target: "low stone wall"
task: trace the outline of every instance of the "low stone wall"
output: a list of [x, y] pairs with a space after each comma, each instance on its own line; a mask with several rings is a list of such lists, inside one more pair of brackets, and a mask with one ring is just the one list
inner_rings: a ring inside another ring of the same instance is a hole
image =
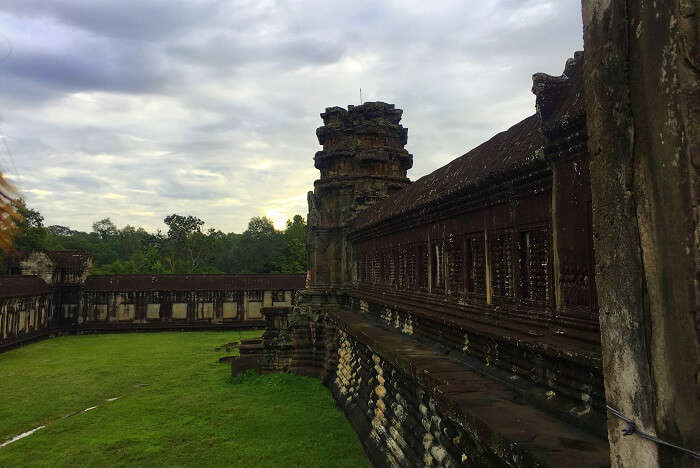
[[432, 344], [421, 343], [416, 337], [400, 333], [368, 315], [342, 308], [329, 296], [313, 306], [308, 305], [320, 297], [304, 291], [295, 308], [263, 309], [267, 319], [267, 329], [262, 339], [243, 342], [240, 359], [232, 360], [232, 375], [249, 368], [264, 372], [289, 372], [317, 376], [327, 385], [359, 435], [367, 454], [375, 466], [515, 466], [519, 467], [540, 466], [600, 467], [609, 465], [606, 440], [554, 416], [551, 412], [532, 404], [526, 391], [504, 379], [496, 379]]
[[[431, 304], [407, 299], [407, 295], [395, 301], [388, 295], [371, 297], [366, 294], [360, 297], [349, 297], [344, 306], [360, 315], [382, 322], [385, 326], [439, 348], [454, 357], [481, 369], [482, 373], [507, 381], [520, 388], [531, 402], [577, 425], [586, 427], [602, 436], [606, 434], [605, 421], [605, 401], [598, 343], [581, 339], [573, 339], [569, 330], [562, 327], [549, 327], [541, 322], [507, 322], [502, 318], [495, 321], [490, 313], [473, 310], [450, 309], [446, 303]], [[463, 319], [468, 314], [469, 320]]]
[[356, 340], [346, 332], [339, 331], [338, 368], [330, 387], [337, 403], [343, 409], [360, 437], [366, 452], [376, 466], [401, 466], [412, 467], [435, 466], [460, 466], [467, 462], [473, 466], [501, 466], [493, 457], [474, 444], [463, 429], [445, 417], [439, 412], [434, 398], [405, 374], [390, 364], [370, 348]]

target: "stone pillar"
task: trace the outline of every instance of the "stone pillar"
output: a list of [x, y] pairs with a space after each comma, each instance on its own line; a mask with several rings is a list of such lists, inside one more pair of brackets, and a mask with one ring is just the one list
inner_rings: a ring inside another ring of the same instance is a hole
[[[654, 2], [583, 0], [585, 54], [584, 75], [592, 194], [596, 274], [606, 395], [608, 404], [635, 420], [639, 429], [686, 448], [700, 451], [700, 387], [698, 370], [700, 322], [698, 310], [700, 269], [699, 192], [697, 172], [700, 165], [700, 65], [697, 4], [691, 0], [674, 0]], [[622, 436], [623, 422], [609, 416], [608, 425], [612, 466], [694, 466], [695, 461], [678, 451], [634, 436]]]
[[552, 235], [553, 265], [556, 311], [558, 315], [566, 316], [596, 324], [598, 320], [596, 311], [591, 218], [592, 219], [588, 149], [586, 139], [586, 119], [583, 86], [584, 52], [576, 52], [573, 58], [567, 60], [563, 75], [553, 76], [541, 73], [533, 74], [533, 92], [536, 96], [536, 107], [542, 123], [542, 132], [546, 140], [544, 152], [552, 167]]

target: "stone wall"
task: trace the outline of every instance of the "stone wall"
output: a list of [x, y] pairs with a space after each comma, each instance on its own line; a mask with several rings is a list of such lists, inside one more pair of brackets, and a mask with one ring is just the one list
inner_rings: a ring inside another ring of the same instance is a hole
[[[332, 391], [337, 403], [358, 433], [368, 456], [376, 466], [565, 466], [578, 467], [602, 467], [608, 464], [607, 445], [586, 431], [573, 427], [552, 416], [550, 412], [531, 405], [528, 393], [504, 375], [494, 378], [483, 373], [483, 367], [463, 360], [438, 346], [399, 334], [380, 321], [332, 306], [328, 303], [315, 308], [303, 306], [292, 309], [264, 309], [268, 327], [262, 339], [245, 341], [241, 348], [241, 358], [231, 362], [234, 376], [244, 369], [253, 368], [261, 372], [289, 371], [319, 377]], [[308, 290], [301, 293], [300, 303], [318, 301], [318, 296]]]
[[583, 52], [568, 61], [561, 76], [535, 75], [533, 81], [537, 113], [518, 124], [357, 216], [346, 230], [353, 270], [340, 307], [379, 319], [403, 334], [414, 336], [482, 365], [484, 374], [518, 381], [534, 404], [558, 414], [563, 419], [605, 436], [605, 408], [593, 263], [591, 212], [582, 79]]
[[[73, 284], [59, 283], [53, 287], [37, 276], [27, 275], [0, 275], [0, 350], [40, 337], [54, 333], [146, 330], [242, 328], [260, 328], [264, 326], [263, 308], [287, 308], [293, 305], [296, 291], [304, 287], [305, 274], [271, 274], [265, 275], [136, 275], [86, 276], [83, 283]], [[55, 277], [48, 267], [47, 278]], [[63, 302], [56, 302], [56, 297], [64, 298]]]
[[[700, 12], [696, 1], [678, 0], [646, 2], [584, 0], [583, 5], [584, 41], [586, 49], [585, 88], [595, 235], [596, 266], [603, 363], [608, 404], [635, 421], [639, 429], [685, 448], [700, 452], [700, 242], [698, 169], [700, 165], [700, 44], [698, 37]], [[613, 466], [697, 466], [697, 461], [679, 451], [639, 437], [626, 437], [621, 434], [626, 425], [621, 419], [610, 418], [608, 428]]]
[[60, 251], [21, 251], [10, 253], [7, 258], [7, 273], [18, 275], [37, 275], [54, 289], [53, 306], [56, 312], [55, 319], [62, 324], [71, 322], [71, 317], [76, 316], [78, 312], [82, 298], [82, 290], [92, 264], [92, 259], [87, 252], [68, 250]]
[[209, 290], [107, 291], [96, 291], [87, 289], [84, 294], [80, 313], [73, 317], [73, 328], [117, 327], [128, 326], [140, 327], [221, 326], [261, 327], [264, 319], [261, 311], [263, 307], [290, 307], [296, 290], [292, 289], [260, 290]]
[[53, 303], [53, 289], [38, 276], [12, 276], [0, 275], [0, 351], [7, 349], [22, 343], [46, 336], [52, 332], [56, 327]]

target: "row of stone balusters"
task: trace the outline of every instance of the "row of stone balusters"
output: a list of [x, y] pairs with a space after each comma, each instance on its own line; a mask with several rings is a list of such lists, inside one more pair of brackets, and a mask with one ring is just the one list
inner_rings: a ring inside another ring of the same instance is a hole
[[331, 382], [331, 389], [339, 406], [343, 409], [359, 434], [369, 456], [376, 466], [400, 466], [404, 467], [433, 466], [503, 466], [497, 460], [475, 445], [463, 429], [441, 415], [429, 393], [401, 371], [384, 360], [369, 348], [341, 330], [337, 332], [338, 341], [336, 378]]

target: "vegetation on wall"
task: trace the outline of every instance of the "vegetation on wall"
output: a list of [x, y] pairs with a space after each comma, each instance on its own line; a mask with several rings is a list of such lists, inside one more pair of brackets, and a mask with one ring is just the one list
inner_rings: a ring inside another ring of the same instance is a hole
[[246, 273], [303, 272], [307, 271], [306, 234], [306, 224], [302, 216], [296, 215], [288, 221], [285, 230], [276, 230], [272, 222], [266, 217], [253, 217], [244, 233], [226, 233], [216, 229], [203, 230], [204, 221], [194, 216], [173, 214], [165, 218], [166, 232], [149, 233], [144, 228], [127, 225], [119, 229], [108, 217], [95, 222], [90, 233], [74, 230], [69, 227], [57, 225], [45, 226], [43, 216], [36, 210], [29, 207], [24, 200], [18, 199], [12, 203], [19, 216], [13, 240], [14, 248], [20, 250], [79, 250], [89, 252], [93, 257], [94, 265], [90, 274], [162, 274], [217, 273], [242, 274]]

